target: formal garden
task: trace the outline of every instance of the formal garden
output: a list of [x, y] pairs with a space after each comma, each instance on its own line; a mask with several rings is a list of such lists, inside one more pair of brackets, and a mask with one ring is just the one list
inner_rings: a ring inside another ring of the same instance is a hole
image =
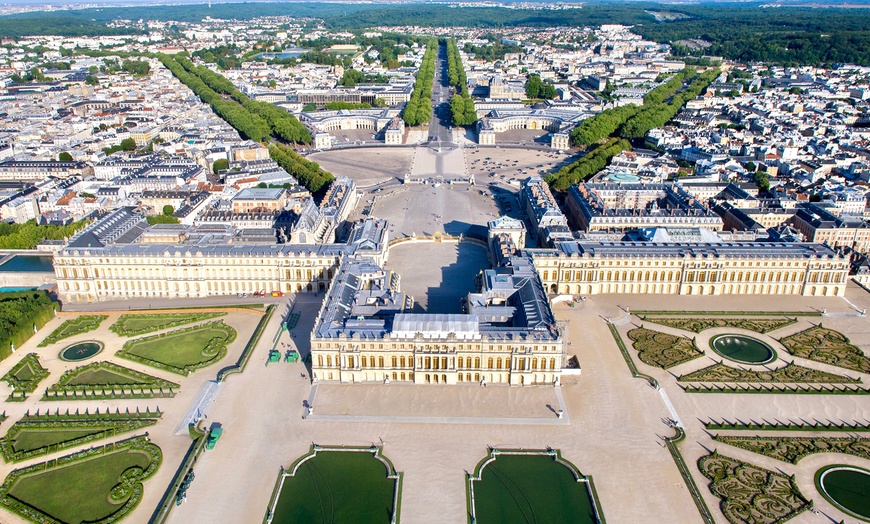
[[194, 312], [187, 313], [175, 313], [129, 314], [121, 315], [118, 319], [109, 329], [120, 336], [129, 337], [141, 335], [193, 323], [225, 316], [223, 312]]
[[54, 344], [64, 339], [91, 331], [96, 330], [100, 325], [109, 316], [101, 315], [82, 315], [65, 321], [44, 339], [40, 343], [37, 347], [45, 347], [51, 344]]
[[786, 462], [795, 464], [804, 457], [818, 453], [842, 453], [870, 460], [870, 439], [862, 437], [841, 437], [819, 436], [806, 437], [802, 436], [735, 436], [717, 435], [713, 437], [716, 441]]
[[216, 321], [132, 340], [125, 343], [122, 349], [116, 352], [116, 356], [153, 367], [181, 375], [187, 375], [198, 369], [212, 365], [227, 355], [227, 347], [236, 337], [236, 331], [221, 321]]
[[526, 451], [500, 450], [493, 449], [486, 458], [477, 465], [473, 474], [467, 475], [467, 487], [469, 522], [480, 524], [512, 523], [593, 524], [605, 522], [591, 477], [583, 476], [575, 466], [561, 457], [557, 450]]
[[12, 392], [6, 401], [22, 401], [26, 399], [28, 394], [34, 392], [41, 381], [49, 376], [49, 371], [40, 364], [38, 355], [35, 353], [30, 353], [26, 355], [7, 372], [2, 378], [12, 388]]
[[139, 413], [119, 412], [99, 411], [79, 413], [77, 408], [75, 413], [64, 412], [27, 414], [11, 426], [4, 437], [0, 440], [0, 452], [6, 462], [18, 462], [129, 432], [156, 424], [162, 415], [159, 411], [153, 413], [149, 410]]
[[727, 520], [733, 524], [752, 523], [775, 523], [789, 519], [810, 508], [812, 504], [800, 492], [793, 479], [781, 473], [769, 470], [732, 458], [714, 452], [699, 459], [698, 466], [701, 472], [710, 482], [709, 487], [713, 494], [721, 499], [720, 508]]
[[820, 324], [796, 334], [780, 339], [781, 343], [789, 353], [795, 356], [863, 373], [870, 373], [870, 360], [861, 349], [851, 344], [846, 336], [834, 330], [825, 328]]
[[861, 382], [860, 378], [855, 378], [831, 373], [799, 365], [792, 362], [780, 368], [759, 370], [738, 368], [718, 363], [678, 377], [678, 382], [715, 382], [738, 383], [770, 383], [837, 384], [856, 384]]
[[33, 464], [10, 473], [0, 488], [0, 505], [33, 522], [58, 522], [77, 524], [86, 522], [106, 524], [120, 520], [133, 510], [142, 498], [143, 488], [142, 482], [152, 476], [162, 461], [162, 451], [144, 435], [104, 445], [41, 463]]
[[112, 399], [173, 397], [180, 386], [172, 382], [109, 362], [95, 362], [65, 372], [56, 383], [46, 389], [44, 399], [49, 400]]
[[699, 333], [707, 329], [720, 328], [734, 328], [752, 331], [762, 334], [777, 330], [797, 322], [797, 318], [723, 318], [719, 317], [707, 318], [651, 317], [643, 315], [642, 320], [690, 332]]
[[314, 445], [310, 453], [299, 459], [288, 469], [281, 471], [265, 520], [275, 524], [294, 524], [304, 522], [310, 524], [329, 524], [337, 522], [353, 524], [399, 523], [402, 473], [397, 473], [391, 463], [381, 455], [381, 449], [374, 446], [370, 448], [327, 448]]
[[699, 350], [692, 339], [673, 335], [641, 327], [628, 331], [627, 335], [631, 339], [641, 361], [648, 365], [665, 369], [676, 366], [702, 356], [703, 352]]

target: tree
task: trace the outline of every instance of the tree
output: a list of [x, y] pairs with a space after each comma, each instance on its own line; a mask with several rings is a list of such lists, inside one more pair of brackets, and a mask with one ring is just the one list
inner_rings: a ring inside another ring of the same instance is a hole
[[96, 76], [91, 75], [87, 75], [85, 79], [85, 83], [88, 85], [95, 86], [99, 84], [99, 81]]
[[555, 87], [551, 84], [543, 84], [541, 88], [539, 93], [539, 97], [547, 100], [551, 100], [555, 98], [558, 94]]
[[215, 161], [212, 168], [214, 174], [218, 174], [219, 171], [229, 169], [229, 163], [227, 159], [221, 158]]
[[365, 75], [361, 72], [357, 70], [353, 69], [348, 69], [344, 71], [344, 72], [339, 82], [339, 85], [349, 87], [353, 87], [364, 80]]
[[535, 99], [539, 97], [542, 87], [542, 83], [540, 75], [536, 74], [530, 74], [525, 85], [525, 90], [526, 94], [529, 99]]
[[168, 204], [163, 206], [162, 212], [164, 216], [172, 216], [174, 212], [174, 207]]
[[74, 160], [72, 156], [69, 152], [60, 152], [58, 156], [58, 160], [64, 162], [72, 161]]
[[120, 146], [121, 150], [126, 151], [136, 151], [136, 144], [134, 139], [130, 138], [126, 138], [121, 141]]
[[756, 171], [753, 177], [757, 187], [760, 191], [764, 192], [768, 192], [770, 188], [769, 178], [768, 174], [762, 171]]

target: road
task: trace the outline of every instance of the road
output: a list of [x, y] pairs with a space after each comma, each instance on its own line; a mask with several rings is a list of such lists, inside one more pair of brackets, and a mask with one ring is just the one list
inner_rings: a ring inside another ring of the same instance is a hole
[[450, 108], [451, 89], [448, 78], [447, 67], [446, 45], [441, 43], [438, 50], [435, 67], [435, 76], [433, 83], [432, 103], [433, 111], [429, 128], [429, 141], [440, 141], [444, 143], [452, 143], [453, 139], [451, 127], [452, 127]]

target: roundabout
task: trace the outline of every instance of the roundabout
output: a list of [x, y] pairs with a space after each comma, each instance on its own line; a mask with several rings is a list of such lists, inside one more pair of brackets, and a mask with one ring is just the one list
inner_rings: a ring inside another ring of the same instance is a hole
[[743, 364], [756, 365], [769, 363], [773, 361], [777, 358], [777, 353], [768, 345], [754, 338], [745, 335], [731, 334], [723, 334], [713, 337], [710, 341], [710, 347], [718, 354], [726, 358]]
[[870, 471], [852, 466], [838, 465], [833, 465], [821, 469], [816, 473], [815, 480], [816, 487], [825, 499], [838, 509], [849, 515], [870, 522]]
[[85, 360], [90, 358], [101, 352], [104, 346], [101, 342], [95, 341], [86, 341], [71, 345], [62, 350], [59, 355], [62, 360], [73, 362]]

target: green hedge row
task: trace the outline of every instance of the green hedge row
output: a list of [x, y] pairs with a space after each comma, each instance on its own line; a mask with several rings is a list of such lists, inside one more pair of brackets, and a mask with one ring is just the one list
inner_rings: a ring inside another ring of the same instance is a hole
[[[0, 452], [6, 462], [17, 462], [44, 455], [110, 437], [156, 424], [159, 419], [153, 418], [149, 419], [135, 416], [127, 419], [94, 419], [74, 420], [70, 419], [40, 420], [27, 420], [23, 419], [15, 423], [0, 441]], [[77, 430], [94, 428], [95, 432], [90, 434], [68, 439], [57, 443], [29, 450], [15, 450], [15, 442], [18, 434], [24, 431], [41, 431], [50, 432], [60, 430]]]
[[[133, 314], [121, 315], [115, 323], [108, 329], [120, 336], [128, 337], [140, 335], [152, 332], [210, 319], [225, 316], [227, 313], [215, 312], [201, 312], [188, 314], [180, 313]], [[127, 328], [126, 324], [132, 320], [140, 320], [142, 319], [155, 320], [159, 321], [163, 319], [167, 320], [157, 325], [145, 326], [138, 329]]]
[[766, 385], [726, 386], [693, 385], [691, 386], [681, 386], [686, 393], [731, 393], [760, 394], [826, 394], [839, 395], [865, 395], [870, 394], [870, 389], [866, 389], [858, 387], [823, 385], [816, 387], [810, 385], [788, 386], [777, 387]]
[[274, 304], [268, 306], [265, 314], [261, 319], [239, 358], [238, 362], [234, 365], [223, 369], [218, 372], [216, 379], [219, 382], [224, 381], [228, 375], [235, 373], [239, 373], [243, 372], [251, 356], [264, 331], [267, 324], [276, 308]]
[[38, 347], [45, 347], [64, 339], [91, 331], [96, 330], [103, 321], [109, 317], [106, 315], [85, 315], [65, 321], [39, 344]]
[[866, 424], [858, 423], [839, 423], [830, 422], [824, 423], [820, 422], [808, 423], [803, 422], [799, 423], [782, 423], [778, 422], [774, 423], [754, 423], [730, 422], [726, 420], [719, 421], [721, 422], [711, 421], [704, 423], [706, 429], [711, 430], [734, 430], [741, 431], [745, 430], [756, 431], [841, 431], [843, 432], [870, 431], [870, 423]]
[[[13, 389], [10, 400], [25, 400], [26, 394], [35, 391], [40, 381], [49, 376], [49, 371], [40, 364], [38, 355], [35, 353], [30, 353], [26, 355], [2, 377], [2, 380], [7, 382]], [[18, 376], [24, 369], [28, 370], [29, 376], [23, 378]]]

